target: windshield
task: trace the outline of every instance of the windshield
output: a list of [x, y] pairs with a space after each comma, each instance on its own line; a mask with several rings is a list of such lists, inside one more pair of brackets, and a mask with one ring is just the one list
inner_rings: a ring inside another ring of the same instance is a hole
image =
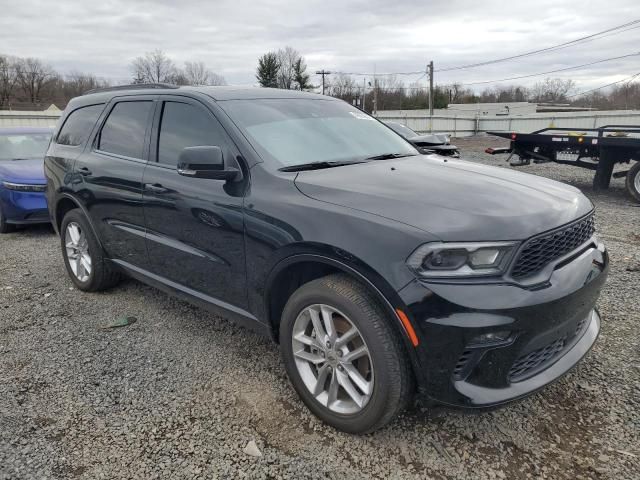
[[344, 102], [312, 99], [265, 99], [261, 100], [238, 100], [222, 101], [218, 103], [243, 131], [253, 146], [266, 161], [274, 161], [279, 168], [318, 162], [345, 162], [361, 160], [385, 154], [414, 155], [418, 153], [410, 144], [368, 115]]
[[0, 161], [24, 159], [43, 158], [47, 149], [51, 135], [50, 133], [22, 133], [0, 134]]
[[388, 122], [390, 123], [386, 123], [392, 130], [406, 138], [410, 138], [418, 136], [415, 132], [408, 127], [404, 125], [392, 122]]

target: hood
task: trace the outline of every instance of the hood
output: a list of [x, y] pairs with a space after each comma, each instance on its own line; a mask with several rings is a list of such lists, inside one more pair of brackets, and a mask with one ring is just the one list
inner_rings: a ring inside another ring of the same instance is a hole
[[0, 161], [0, 179], [3, 180], [17, 183], [38, 184], [46, 184], [44, 173], [43, 159], [30, 159], [11, 161], [12, 160]]
[[294, 181], [301, 192], [314, 199], [363, 211], [414, 226], [447, 241], [523, 240], [531, 236], [563, 225], [590, 212], [593, 207], [590, 201], [576, 188], [548, 179], [503, 168], [493, 167], [431, 155], [392, 159], [326, 169], [300, 172]]
[[417, 143], [427, 145], [442, 145], [447, 144], [448, 140], [447, 136], [443, 134], [426, 134], [424, 135], [420, 135], [413, 137], [409, 138], [408, 140], [413, 143]]

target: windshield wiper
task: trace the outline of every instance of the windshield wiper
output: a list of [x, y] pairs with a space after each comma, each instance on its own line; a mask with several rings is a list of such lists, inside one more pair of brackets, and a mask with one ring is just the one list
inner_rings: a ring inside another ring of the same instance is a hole
[[288, 166], [283, 167], [278, 170], [286, 172], [291, 172], [309, 170], [323, 169], [330, 168], [347, 165], [357, 164], [366, 162], [366, 160], [360, 160], [356, 161], [320, 161]]
[[413, 154], [407, 153], [409, 154], [391, 153], [385, 153], [383, 154], [377, 155], [369, 157], [368, 156], [366, 160], [384, 160], [398, 158], [406, 157], [410, 156], [414, 156], [417, 154]]

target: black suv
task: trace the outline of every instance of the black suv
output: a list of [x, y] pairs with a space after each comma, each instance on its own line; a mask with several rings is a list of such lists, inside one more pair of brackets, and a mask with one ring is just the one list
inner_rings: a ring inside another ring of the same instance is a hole
[[64, 261], [71, 279], [81, 291], [108, 289], [124, 273], [261, 331], [280, 343], [284, 364], [295, 389], [311, 411], [326, 422], [344, 431], [362, 433], [381, 427], [403, 409], [416, 391], [431, 402], [464, 407], [494, 406], [529, 394], [562, 376], [588, 352], [600, 331], [600, 319], [594, 305], [607, 275], [608, 255], [594, 233], [593, 205], [577, 189], [539, 177], [438, 156], [424, 156], [387, 126], [346, 103], [326, 96], [283, 90], [221, 87], [172, 87], [160, 85], [107, 89], [73, 99], [65, 111], [46, 155], [47, 196], [52, 221], [60, 235]]

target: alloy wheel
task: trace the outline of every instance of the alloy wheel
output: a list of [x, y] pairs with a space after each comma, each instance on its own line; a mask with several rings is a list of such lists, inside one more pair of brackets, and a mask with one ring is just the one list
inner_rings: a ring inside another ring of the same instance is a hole
[[65, 237], [65, 243], [66, 253], [69, 265], [75, 277], [81, 282], [86, 282], [90, 277], [92, 270], [92, 260], [90, 255], [87, 237], [81, 226], [75, 222], [71, 222], [66, 226]]
[[295, 320], [292, 335], [293, 354], [298, 372], [305, 385], [318, 402], [333, 412], [341, 414], [356, 414], [365, 407], [372, 395], [374, 383], [374, 369], [369, 350], [360, 332], [347, 316], [329, 305], [317, 304], [306, 307]]

